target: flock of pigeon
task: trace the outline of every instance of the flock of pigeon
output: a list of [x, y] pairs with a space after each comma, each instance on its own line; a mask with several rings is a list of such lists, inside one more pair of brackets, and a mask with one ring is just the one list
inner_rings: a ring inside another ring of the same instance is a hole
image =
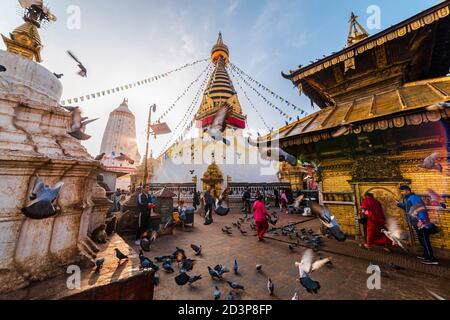
[[[301, 223], [293, 223], [276, 227], [279, 219], [275, 211], [268, 219], [271, 227], [267, 232], [274, 236], [282, 235], [290, 238], [289, 250], [294, 251], [299, 247], [307, 248], [302, 255], [301, 261], [293, 264], [298, 270], [298, 281], [309, 294], [318, 294], [321, 288], [320, 283], [311, 277], [314, 272], [324, 267], [334, 268], [330, 257], [322, 258], [318, 253], [322, 244], [322, 236], [317, 234], [311, 229], [297, 229], [296, 225]], [[169, 274], [176, 274], [174, 280], [178, 286], [194, 285], [198, 281], [203, 280], [202, 275], [193, 273], [196, 260], [187, 257], [186, 252], [177, 246], [175, 251], [168, 255], [155, 257], [155, 262], [145, 256], [144, 252], [139, 250], [140, 270], [155, 270], [154, 284], [158, 285], [160, 281], [159, 271], [160, 269]], [[222, 297], [222, 292], [217, 283], [223, 281], [230, 287], [225, 299], [234, 301], [239, 292], [245, 292], [245, 286], [224, 276], [232, 271], [224, 264], [219, 264], [214, 267], [207, 266], [209, 276], [213, 282], [213, 299], [218, 300]], [[340, 229], [335, 217], [331, 215], [326, 207], [315, 204], [311, 210], [322, 223], [326, 230], [324, 234], [328, 237], [332, 237], [339, 241], [345, 241], [345, 236]], [[233, 236], [235, 229], [243, 236], [247, 236], [249, 232], [243, 229], [248, 225], [252, 231], [256, 231], [256, 226], [253, 222], [253, 216], [241, 217], [230, 226], [225, 226], [220, 230], [228, 236]], [[382, 230], [394, 243], [406, 251], [403, 241], [401, 232], [395, 220], [389, 220], [387, 224], [387, 230]], [[275, 291], [275, 284], [269, 276], [266, 285], [269, 296], [273, 296]], [[202, 256], [202, 246], [191, 244], [191, 248], [196, 257]], [[116, 257], [119, 263], [123, 260], [129, 259], [126, 255], [116, 248]], [[96, 261], [96, 273], [99, 273], [105, 261], [103, 257]], [[239, 264], [235, 258], [232, 268], [235, 275], [239, 275]], [[262, 272], [263, 264], [256, 264], [254, 272]], [[298, 292], [295, 292], [291, 300], [299, 300]], [[400, 267], [390, 264], [395, 269]], [[173, 268], [175, 263], [178, 268]], [[151, 241], [156, 240], [153, 236]]]
[[[306, 291], [312, 294], [319, 292], [320, 288], [319, 282], [312, 280], [310, 274], [324, 266], [333, 267], [330, 258], [315, 260], [314, 254], [313, 250], [317, 252], [320, 241], [320, 236], [314, 234], [312, 230], [301, 229], [301, 235], [297, 232], [293, 224], [276, 228], [278, 217], [274, 213], [269, 220], [273, 226], [271, 233], [281, 229], [282, 235], [291, 235], [296, 234], [307, 243], [312, 244], [313, 249], [308, 249], [304, 253], [300, 262], [295, 262], [295, 267], [298, 268], [299, 276], [299, 281]], [[174, 264], [177, 264], [177, 275], [173, 278], [178, 286], [192, 285], [202, 279], [202, 275], [192, 274], [196, 260], [187, 257], [186, 253], [183, 249], [176, 247], [175, 251], [168, 255], [155, 257], [155, 262], [146, 256], [141, 249], [139, 253], [140, 265], [140, 270], [147, 270], [151, 269], [155, 271], [154, 280], [154, 284], [158, 285], [160, 281], [160, 277], [158, 271], [162, 269], [165, 272], [171, 274], [175, 273]], [[230, 273], [230, 269], [220, 263], [214, 267], [207, 266], [209, 276], [214, 282], [213, 298], [218, 301], [221, 297], [222, 293], [218, 285], [218, 281], [225, 281], [228, 285], [230, 289], [227, 295], [225, 296], [226, 300], [234, 300], [239, 292], [245, 291], [245, 287], [235, 281], [224, 279], [225, 274]], [[246, 236], [249, 233], [243, 229], [245, 224], [249, 222], [251, 230], [256, 230], [256, 227], [252, 221], [252, 216], [245, 218], [240, 218], [232, 224], [235, 229], [239, 231], [242, 236]], [[266, 286], [269, 295], [273, 297], [275, 289], [275, 285], [271, 278], [268, 276]], [[202, 245], [191, 244], [191, 248], [196, 257], [202, 255]], [[119, 265], [123, 260], [127, 260], [128, 256], [116, 248], [115, 251]], [[99, 258], [96, 262], [96, 266], [95, 273], [99, 273], [105, 261], [105, 258]], [[235, 275], [239, 275], [239, 264], [235, 258], [232, 268]], [[222, 230], [223, 234], [233, 235], [233, 227], [225, 226]], [[261, 272], [263, 268], [263, 264], [256, 264], [255, 268], [256, 272]], [[298, 300], [298, 293], [296, 292], [291, 300]], [[312, 241], [309, 236], [313, 237]], [[289, 248], [293, 249], [290, 244]]]

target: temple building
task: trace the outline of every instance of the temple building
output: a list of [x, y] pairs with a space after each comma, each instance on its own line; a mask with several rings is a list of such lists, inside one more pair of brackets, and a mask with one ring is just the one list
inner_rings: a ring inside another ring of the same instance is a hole
[[[405, 214], [394, 202], [400, 199], [400, 185], [409, 185], [416, 194], [422, 196], [428, 206], [430, 217], [440, 230], [438, 234], [432, 236], [432, 244], [437, 248], [450, 249], [450, 212], [430, 197], [430, 189], [440, 195], [449, 208], [450, 203], [449, 194], [450, 177], [449, 168], [450, 80], [450, 11], [449, 2], [445, 1], [372, 36], [363, 36], [363, 32], [349, 35], [346, 47], [342, 50], [283, 76], [290, 81], [319, 107], [319, 111], [286, 126], [265, 140], [278, 141], [285, 150], [321, 165], [314, 178], [319, 182], [320, 202], [328, 207], [336, 217], [345, 232], [356, 237], [362, 237], [364, 231], [358, 221], [362, 198], [365, 192], [369, 191], [382, 202], [386, 216], [395, 217], [405, 231], [409, 231], [409, 245], [418, 245], [413, 230], [408, 226]], [[438, 161], [444, 170], [429, 170], [418, 167], [424, 159], [435, 152], [439, 154]], [[290, 172], [283, 172], [286, 177]]]
[[[203, 190], [210, 186], [219, 193], [234, 183], [277, 183], [278, 165], [261, 159], [257, 147], [249, 146], [243, 135], [243, 131], [246, 127], [246, 117], [243, 112], [238, 96], [228, 73], [227, 68], [229, 56], [229, 50], [223, 41], [222, 35], [220, 33], [217, 42], [213, 47], [211, 53], [211, 61], [215, 66], [204, 93], [201, 104], [195, 117], [199, 131], [199, 137], [185, 140], [173, 145], [163, 155], [158, 158], [158, 164], [154, 169], [152, 183], [175, 183], [194, 184], [197, 190]], [[229, 146], [211, 139], [205, 131], [213, 121], [216, 113], [226, 105], [229, 111], [226, 120], [225, 136], [230, 142]]]
[[[128, 100], [124, 99], [120, 106], [110, 113], [107, 125], [103, 137], [100, 152], [100, 154], [105, 154], [101, 162], [109, 171], [125, 173], [134, 173], [141, 157], [139, 153], [136, 138], [135, 117], [128, 107]], [[130, 177], [129, 175], [119, 178], [117, 185], [118, 188], [127, 189], [130, 184]]]

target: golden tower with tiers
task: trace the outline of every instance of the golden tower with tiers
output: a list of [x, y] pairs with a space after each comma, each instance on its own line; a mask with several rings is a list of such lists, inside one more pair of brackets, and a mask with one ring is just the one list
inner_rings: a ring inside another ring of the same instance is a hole
[[213, 122], [216, 112], [225, 105], [230, 106], [230, 113], [227, 119], [227, 128], [235, 131], [246, 128], [246, 116], [243, 115], [241, 106], [238, 97], [226, 68], [229, 60], [229, 48], [224, 43], [220, 32], [217, 42], [213, 47], [211, 51], [211, 60], [215, 67], [208, 84], [201, 104], [196, 116], [197, 124], [201, 131]]

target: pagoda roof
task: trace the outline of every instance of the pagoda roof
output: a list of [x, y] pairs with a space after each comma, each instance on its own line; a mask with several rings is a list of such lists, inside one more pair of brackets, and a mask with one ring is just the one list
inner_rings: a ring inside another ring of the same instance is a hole
[[[333, 54], [308, 65], [289, 72], [289, 74], [282, 73], [283, 77], [290, 80], [297, 86], [314, 102], [321, 108], [336, 104], [340, 100], [342, 95], [346, 95], [346, 100], [352, 91], [363, 90], [362, 85], [372, 85], [378, 81], [383, 81], [388, 76], [381, 77], [375, 72], [384, 71], [389, 67], [391, 72], [395, 66], [399, 69], [394, 71], [398, 80], [396, 85], [400, 86], [405, 82], [409, 82], [443, 76], [448, 72], [450, 65], [450, 44], [448, 40], [450, 36], [450, 1], [447, 0], [417, 14], [372, 36], [368, 37]], [[354, 84], [363, 81], [359, 77], [369, 78], [371, 83]]]
[[260, 143], [279, 140], [283, 141], [282, 146], [294, 144], [308, 144], [337, 137], [339, 131], [350, 127], [353, 133], [370, 132], [377, 130], [385, 130], [396, 127], [398, 128], [409, 125], [417, 125], [427, 122], [433, 122], [445, 118], [450, 118], [450, 108], [444, 108], [432, 111], [429, 107], [442, 102], [450, 101], [450, 77], [441, 77], [433, 79], [408, 83], [399, 88], [359, 98], [349, 102], [328, 107], [288, 125], [269, 135], [260, 139]]

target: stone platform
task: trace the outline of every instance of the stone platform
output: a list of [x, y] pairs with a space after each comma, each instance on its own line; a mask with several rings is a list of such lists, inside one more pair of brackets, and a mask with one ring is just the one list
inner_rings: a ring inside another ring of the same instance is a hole
[[[105, 257], [105, 263], [99, 275], [94, 273], [95, 268], [83, 268], [81, 271], [81, 288], [72, 290], [67, 289], [67, 281], [71, 274], [64, 274], [52, 279], [46, 280], [32, 284], [28, 287], [8, 294], [0, 295], [0, 300], [57, 300], [61, 299], [68, 300], [151, 300], [153, 297], [153, 272], [143, 272], [139, 270], [139, 260], [137, 252], [132, 249], [121, 237], [114, 235], [107, 244], [100, 246], [100, 251], [97, 257]], [[115, 256], [114, 248], [117, 248], [129, 256], [129, 260], [123, 262], [119, 265]]]

